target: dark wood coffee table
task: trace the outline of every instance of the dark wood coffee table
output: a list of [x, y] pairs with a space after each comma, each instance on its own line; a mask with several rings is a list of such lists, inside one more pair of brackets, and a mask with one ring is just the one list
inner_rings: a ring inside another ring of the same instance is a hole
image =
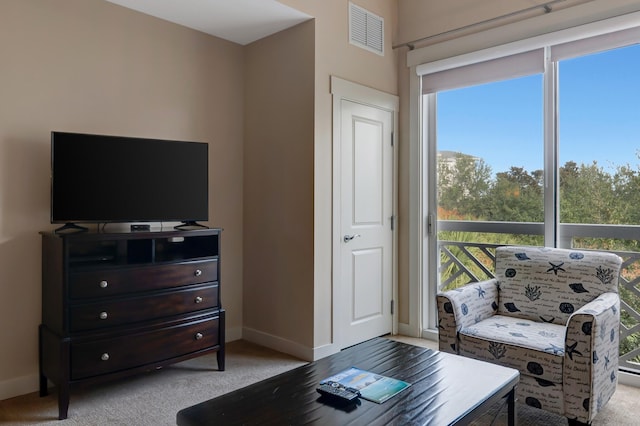
[[[508, 403], [508, 424], [515, 425], [515, 390], [520, 376], [516, 370], [382, 338], [376, 338], [346, 349], [338, 353], [180, 411], [177, 415], [177, 424], [181, 426], [210, 425], [216, 424], [225, 425], [291, 425], [306, 424], [329, 425], [372, 425], [387, 424], [410, 425], [434, 425], [467, 424], [484, 413], [492, 405], [503, 399]], [[358, 405], [335, 405], [325, 402], [315, 390], [319, 381], [352, 366], [409, 382], [411, 386], [382, 404], [360, 399]]]

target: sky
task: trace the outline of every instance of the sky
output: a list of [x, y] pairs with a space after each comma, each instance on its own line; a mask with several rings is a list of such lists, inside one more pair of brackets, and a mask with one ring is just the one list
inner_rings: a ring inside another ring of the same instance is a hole
[[[640, 169], [638, 154], [640, 150], [640, 45], [628, 47], [563, 61], [559, 65], [559, 118], [560, 164], [564, 165], [568, 160], [589, 165], [594, 161], [607, 172], [614, 172], [617, 165], [629, 165], [636, 170]], [[492, 169], [493, 173], [508, 171], [511, 166], [521, 167], [530, 172], [543, 167], [543, 82], [541, 74], [521, 78], [438, 93], [438, 149], [460, 152], [482, 158]]]

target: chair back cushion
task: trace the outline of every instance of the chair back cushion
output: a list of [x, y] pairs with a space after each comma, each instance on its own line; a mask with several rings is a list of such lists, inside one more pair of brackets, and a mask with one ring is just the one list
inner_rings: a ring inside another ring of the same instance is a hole
[[498, 312], [503, 315], [565, 325], [573, 312], [605, 292], [618, 292], [618, 282], [622, 261], [620, 257], [612, 253], [583, 250], [549, 248], [543, 247], [524, 247], [505, 246], [496, 248], [496, 275], [499, 287], [499, 305]]

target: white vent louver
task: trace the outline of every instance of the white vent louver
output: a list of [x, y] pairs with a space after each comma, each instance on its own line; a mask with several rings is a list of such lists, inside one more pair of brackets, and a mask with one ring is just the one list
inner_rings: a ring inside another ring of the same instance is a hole
[[350, 43], [376, 53], [380, 55], [384, 55], [384, 19], [350, 2], [349, 5], [349, 25]]

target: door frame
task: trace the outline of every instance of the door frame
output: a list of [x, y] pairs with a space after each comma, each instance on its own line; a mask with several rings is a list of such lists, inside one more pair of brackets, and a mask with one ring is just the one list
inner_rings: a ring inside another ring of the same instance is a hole
[[341, 198], [341, 192], [340, 185], [342, 176], [341, 167], [341, 125], [342, 101], [345, 100], [379, 109], [385, 110], [392, 113], [393, 129], [392, 192], [393, 214], [395, 218], [394, 229], [392, 236], [392, 298], [394, 305], [392, 316], [392, 333], [397, 335], [398, 325], [398, 273], [397, 269], [398, 203], [397, 167], [398, 123], [399, 97], [385, 92], [342, 79], [331, 75], [330, 83], [331, 87], [333, 116], [332, 131], [332, 271], [332, 309], [331, 340], [336, 349], [342, 349], [339, 330], [337, 329], [338, 321], [338, 308], [341, 304], [337, 300], [337, 285], [340, 281], [341, 267], [341, 242], [342, 234], [340, 226]]

